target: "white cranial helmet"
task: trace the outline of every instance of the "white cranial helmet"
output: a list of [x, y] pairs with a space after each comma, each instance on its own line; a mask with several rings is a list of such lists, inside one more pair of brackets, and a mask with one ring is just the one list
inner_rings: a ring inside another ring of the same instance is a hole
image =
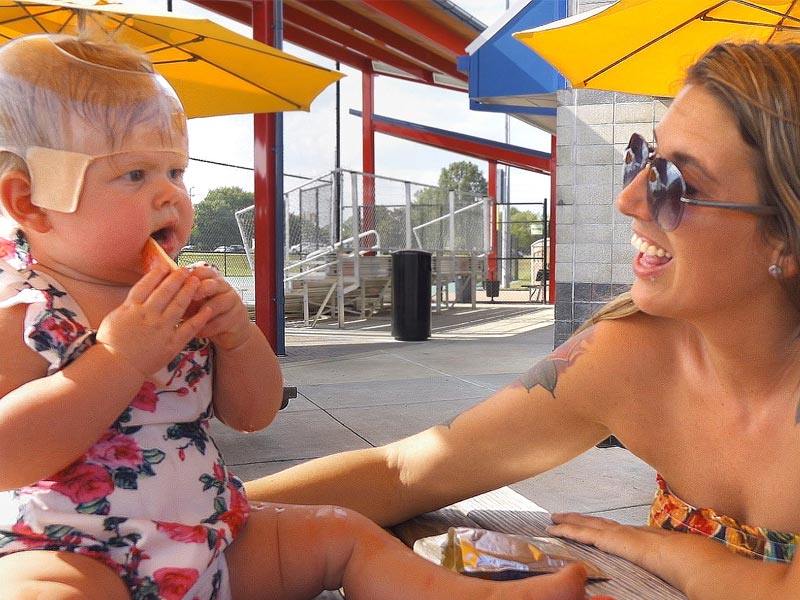
[[[0, 151], [12, 152], [25, 162], [31, 178], [32, 204], [59, 212], [74, 212], [77, 208], [87, 167], [96, 159], [123, 152], [162, 150], [186, 154], [186, 115], [176, 93], [161, 75], [155, 73], [146, 57], [135, 50], [109, 42], [98, 43], [62, 35], [35, 35], [19, 38], [0, 47]], [[156, 148], [136, 146], [134, 132], [144, 127], [162, 132], [163, 144]]]

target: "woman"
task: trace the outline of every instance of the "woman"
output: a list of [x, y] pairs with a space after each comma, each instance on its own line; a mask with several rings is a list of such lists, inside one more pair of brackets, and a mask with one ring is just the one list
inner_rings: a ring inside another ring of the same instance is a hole
[[306, 502], [326, 501], [353, 507], [386, 525], [467, 497], [541, 473], [582, 453], [611, 434], [661, 474], [648, 528], [637, 528], [577, 515], [554, 515], [553, 533], [591, 544], [620, 555], [656, 573], [692, 598], [794, 598], [800, 589], [800, 567], [790, 564], [800, 532], [800, 515], [794, 499], [800, 492], [800, 470], [794, 458], [800, 451], [800, 321], [798, 279], [800, 203], [800, 45], [721, 44], [689, 69], [685, 85], [655, 130], [653, 146], [634, 134], [624, 156], [624, 188], [617, 201], [618, 210], [632, 218], [635, 281], [630, 293], [612, 302], [599, 316], [521, 378], [452, 421], [383, 447], [322, 458], [249, 485], [251, 498]]

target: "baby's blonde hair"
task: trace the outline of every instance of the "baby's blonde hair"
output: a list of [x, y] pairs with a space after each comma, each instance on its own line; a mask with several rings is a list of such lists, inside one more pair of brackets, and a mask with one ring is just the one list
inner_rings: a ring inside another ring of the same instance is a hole
[[24, 163], [20, 158], [30, 146], [61, 150], [82, 151], [73, 144], [73, 129], [82, 123], [97, 131], [108, 152], [114, 152], [124, 146], [127, 137], [137, 126], [146, 125], [161, 132], [166, 143], [186, 137], [186, 118], [180, 103], [171, 88], [156, 75], [148, 57], [136, 49], [109, 41], [99, 42], [72, 36], [35, 35], [13, 41], [0, 48], [0, 148], [13, 151], [17, 156], [5, 153], [0, 165], [0, 174], [12, 169], [24, 170]]

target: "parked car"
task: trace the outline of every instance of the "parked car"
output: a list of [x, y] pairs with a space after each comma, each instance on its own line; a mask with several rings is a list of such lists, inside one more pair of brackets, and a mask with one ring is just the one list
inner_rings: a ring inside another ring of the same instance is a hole
[[214, 248], [212, 252], [219, 253], [245, 253], [245, 249], [243, 245], [222, 245]]
[[186, 245], [181, 248], [180, 252], [195, 252], [196, 250], [196, 246], [192, 245]]

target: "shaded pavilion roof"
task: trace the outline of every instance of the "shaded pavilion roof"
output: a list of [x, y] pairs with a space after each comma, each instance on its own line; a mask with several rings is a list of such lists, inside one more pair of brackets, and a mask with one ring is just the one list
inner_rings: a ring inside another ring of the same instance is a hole
[[[363, 72], [394, 76], [443, 88], [466, 90], [468, 75], [457, 69], [457, 57], [466, 54], [466, 48], [487, 27], [449, 0], [283, 0], [283, 40]], [[253, 1], [192, 0], [192, 3], [251, 26]]]

